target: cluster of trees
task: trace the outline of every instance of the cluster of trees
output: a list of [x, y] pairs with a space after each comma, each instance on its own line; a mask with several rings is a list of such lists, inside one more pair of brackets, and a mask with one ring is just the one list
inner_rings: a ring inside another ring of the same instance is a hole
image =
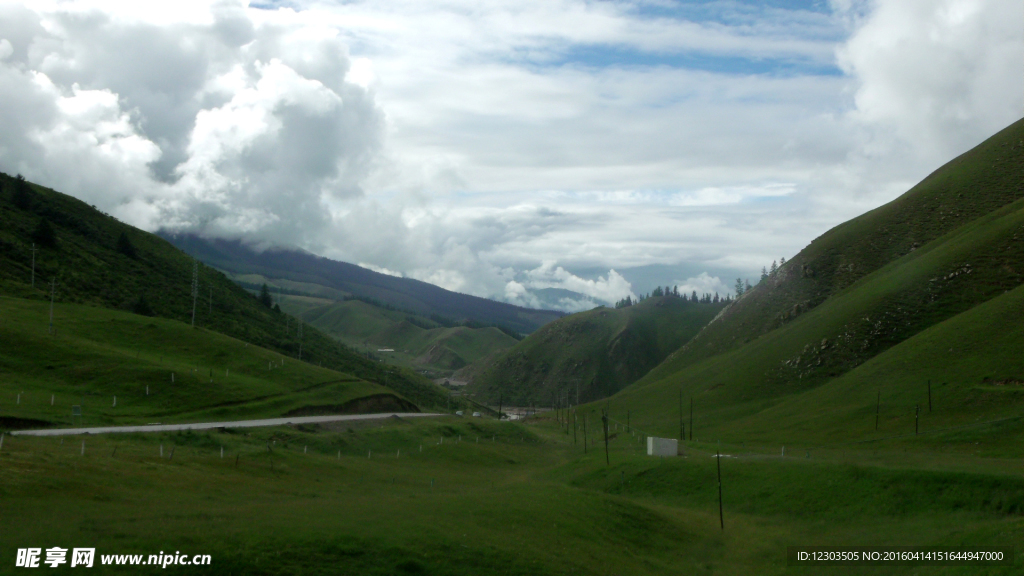
[[781, 268], [786, 262], [786, 260], [783, 256], [778, 262], [773, 261], [770, 268], [762, 267], [761, 280], [762, 282], [766, 280], [771, 277], [775, 277]]
[[721, 296], [716, 292], [714, 294], [706, 293], [699, 296], [694, 289], [688, 297], [685, 293], [680, 294], [678, 286], [671, 287], [667, 286], [663, 288], [659, 286], [646, 295], [640, 294], [638, 298], [634, 300], [629, 296], [616, 302], [615, 309], [628, 307], [652, 297], [660, 297], [664, 296], [677, 297], [689, 302], [710, 304], [728, 301], [732, 299], [729, 295]]
[[279, 304], [275, 303], [266, 283], [264, 283], [261, 288], [260, 293], [257, 298], [262, 305], [269, 309], [271, 309], [276, 312], [281, 312]]
[[[781, 257], [779, 261], [773, 261], [769, 267], [762, 267], [761, 277], [759, 284], [777, 275], [786, 261], [785, 257]], [[741, 296], [752, 289], [749, 279], [745, 281], [740, 278], [736, 278], [735, 290], [737, 298]]]

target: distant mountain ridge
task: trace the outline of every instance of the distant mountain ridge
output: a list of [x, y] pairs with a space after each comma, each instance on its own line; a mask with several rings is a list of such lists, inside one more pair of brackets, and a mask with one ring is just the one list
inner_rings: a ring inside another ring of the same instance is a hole
[[267, 278], [276, 278], [322, 286], [356, 296], [369, 298], [426, 316], [436, 315], [457, 321], [472, 321], [506, 327], [521, 333], [530, 333], [549, 322], [565, 315], [560, 311], [531, 309], [455, 292], [418, 280], [382, 274], [356, 265], [321, 257], [295, 249], [269, 249], [259, 253], [238, 240], [206, 239], [193, 234], [179, 234], [164, 230], [157, 233], [185, 252], [214, 267], [236, 275], [259, 274]]

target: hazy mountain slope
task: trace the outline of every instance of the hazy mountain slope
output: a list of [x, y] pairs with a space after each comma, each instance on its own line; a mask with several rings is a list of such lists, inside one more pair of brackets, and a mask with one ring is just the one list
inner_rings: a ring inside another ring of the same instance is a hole
[[256, 252], [240, 242], [217, 239], [205, 239], [190, 235], [176, 235], [161, 231], [162, 236], [183, 250], [214, 267], [236, 275], [259, 274], [265, 277], [318, 285], [354, 295], [373, 299], [426, 316], [435, 314], [458, 321], [468, 320], [505, 326], [522, 333], [529, 333], [546, 323], [563, 316], [561, 312], [529, 309], [450, 291], [421, 281], [382, 274], [352, 264], [331, 260], [300, 251], [274, 249]]
[[[158, 236], [131, 227], [67, 195], [1, 175], [0, 202], [0, 294], [31, 299], [49, 299], [48, 280], [56, 280], [55, 301], [126, 310], [150, 311], [157, 316], [192, 323], [192, 281], [194, 260]], [[291, 356], [297, 356], [300, 348], [293, 320], [260, 304], [255, 297], [217, 271], [198, 264], [198, 297], [195, 308], [195, 325]], [[314, 329], [306, 330], [302, 344], [302, 359], [376, 382], [383, 382], [386, 370], [379, 363], [352, 351]], [[419, 404], [439, 405], [447, 399], [443, 391], [414, 372], [399, 372], [388, 377], [392, 387]], [[55, 242], [49, 247], [38, 231], [47, 223]], [[35, 256], [36, 282], [32, 288], [32, 241], [38, 244]], [[120, 240], [122, 233], [127, 240], [127, 246]]]
[[495, 402], [502, 393], [508, 402], [550, 404], [553, 395], [569, 393], [574, 404], [577, 399], [577, 386], [580, 401], [592, 400], [613, 394], [640, 377], [693, 336], [723, 308], [724, 304], [693, 303], [678, 297], [666, 296], [647, 299], [633, 306], [619, 309], [602, 308], [569, 316], [545, 326], [509, 350], [493, 358], [484, 368], [477, 370], [467, 389], [482, 398]]
[[784, 265], [775, 276], [757, 286], [728, 309], [721, 318], [691, 342], [682, 353], [686, 362], [694, 362], [737, 347], [775, 329], [812, 309], [868, 274], [916, 250], [935, 239], [1024, 196], [1024, 123], [1023, 119], [1001, 131], [978, 146], [943, 166], [896, 200], [836, 227], [819, 237]]
[[347, 300], [309, 309], [299, 314], [303, 320], [350, 345], [373, 352], [381, 348], [394, 349], [395, 353], [379, 353], [379, 357], [401, 364], [446, 374], [488, 355], [515, 345], [518, 341], [494, 327], [474, 328], [465, 326], [445, 327], [427, 318], [387, 309], [357, 300]]

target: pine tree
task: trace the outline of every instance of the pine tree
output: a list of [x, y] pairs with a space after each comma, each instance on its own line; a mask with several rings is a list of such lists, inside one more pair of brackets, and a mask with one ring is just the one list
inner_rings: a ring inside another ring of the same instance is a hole
[[752, 289], [752, 285], [750, 283], [748, 278], [745, 282], [745, 284], [744, 293], [748, 292]]
[[267, 284], [264, 283], [261, 288], [260, 294], [258, 298], [261, 303], [268, 308], [272, 308], [273, 302]]
[[776, 261], [773, 261], [769, 270], [769, 276], [773, 277], [777, 275], [778, 267]]
[[690, 301], [696, 303], [698, 302], [698, 298], [697, 294], [695, 290], [693, 290], [692, 293]]
[[12, 197], [12, 201], [17, 208], [24, 210], [31, 208], [32, 200], [32, 192], [28, 183], [21, 174], [17, 174], [14, 180]]
[[766, 268], [762, 266], [761, 279], [762, 282], [768, 278], [768, 272]]
[[736, 280], [735, 291], [737, 298], [741, 296], [744, 292], [744, 285], [742, 279], [738, 277]]
[[781, 268], [786, 262], [786, 261], [785, 257], [781, 257], [779, 261], [779, 266], [780, 270]]

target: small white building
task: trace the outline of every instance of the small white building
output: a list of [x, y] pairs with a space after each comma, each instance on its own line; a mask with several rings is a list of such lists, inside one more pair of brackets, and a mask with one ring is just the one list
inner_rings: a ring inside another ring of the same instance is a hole
[[669, 456], [674, 457], [680, 455], [678, 440], [674, 439], [653, 437], [647, 437], [647, 454], [651, 456]]

